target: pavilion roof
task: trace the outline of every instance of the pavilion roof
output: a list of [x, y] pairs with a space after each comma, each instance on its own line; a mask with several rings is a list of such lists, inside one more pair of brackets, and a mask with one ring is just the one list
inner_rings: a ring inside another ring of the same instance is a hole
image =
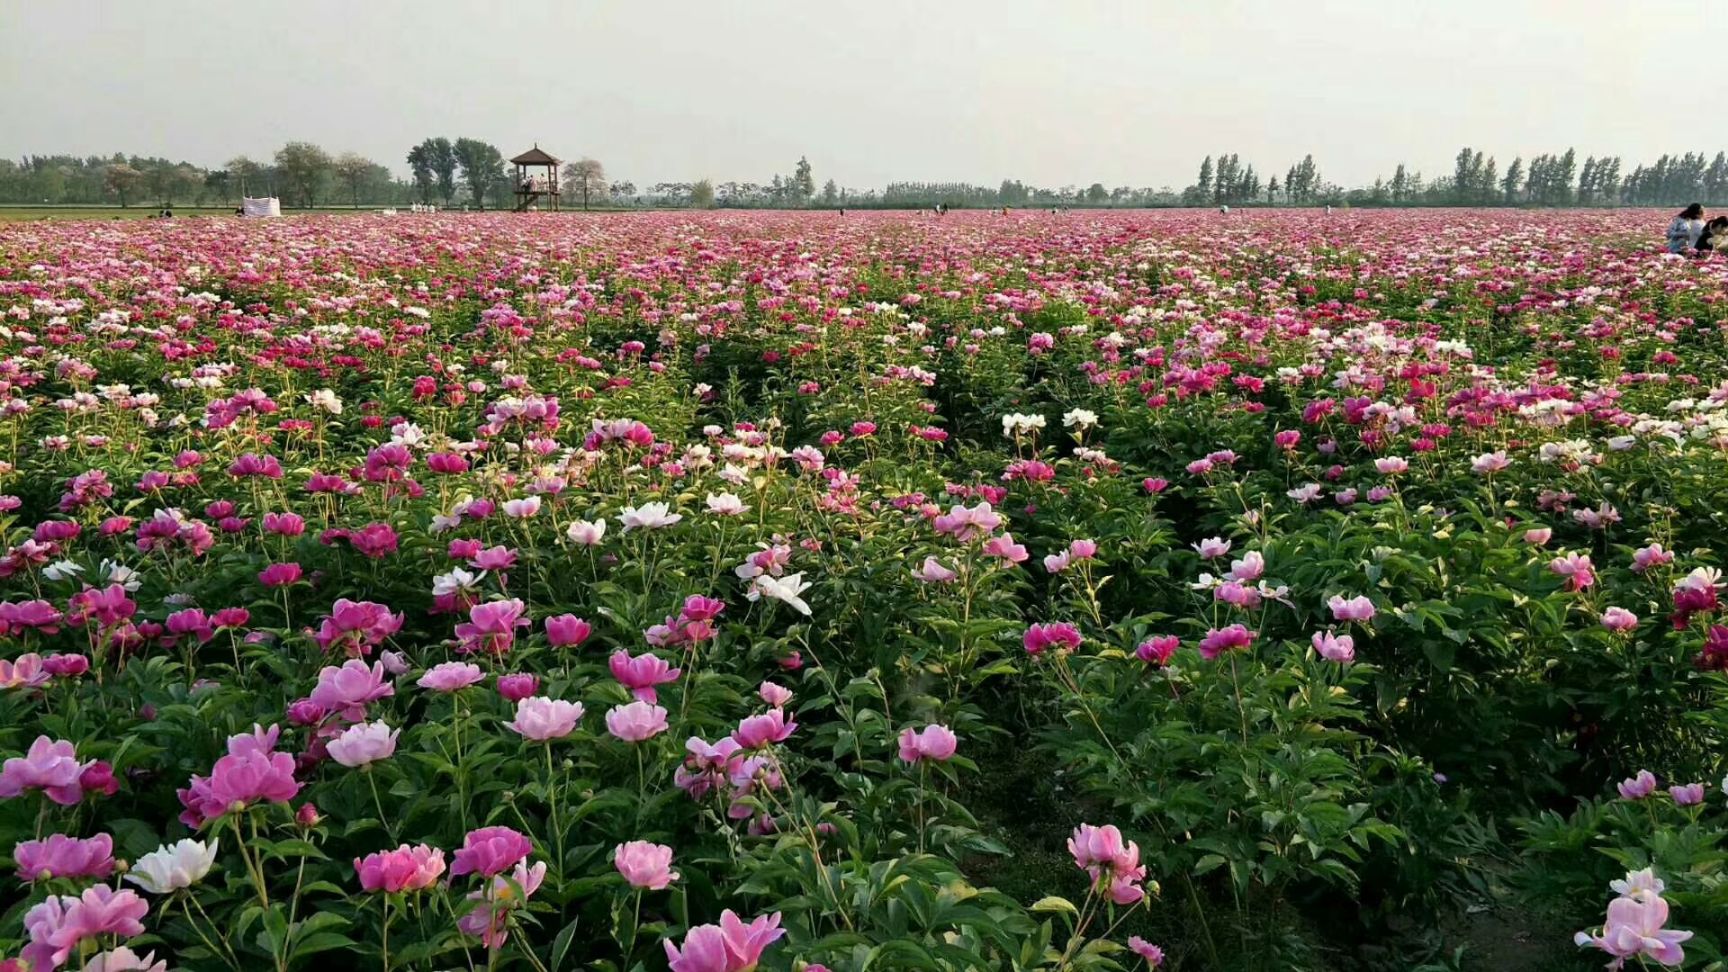
[[538, 148], [537, 143], [533, 148], [509, 160], [512, 164], [523, 165], [538, 165], [561, 164], [561, 160]]

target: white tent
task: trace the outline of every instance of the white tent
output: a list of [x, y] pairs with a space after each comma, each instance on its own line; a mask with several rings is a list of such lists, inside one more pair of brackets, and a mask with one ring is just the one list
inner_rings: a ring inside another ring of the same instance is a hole
[[261, 198], [245, 197], [242, 203], [242, 215], [249, 217], [281, 217], [281, 210], [279, 199], [275, 197], [265, 197]]

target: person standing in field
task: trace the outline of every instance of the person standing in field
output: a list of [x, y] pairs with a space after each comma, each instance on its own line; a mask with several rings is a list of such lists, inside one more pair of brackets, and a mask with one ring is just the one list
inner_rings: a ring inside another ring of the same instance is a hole
[[1692, 203], [1678, 214], [1669, 225], [1666, 234], [1666, 246], [1669, 253], [1681, 254], [1695, 247], [1704, 230], [1703, 207], [1698, 203]]

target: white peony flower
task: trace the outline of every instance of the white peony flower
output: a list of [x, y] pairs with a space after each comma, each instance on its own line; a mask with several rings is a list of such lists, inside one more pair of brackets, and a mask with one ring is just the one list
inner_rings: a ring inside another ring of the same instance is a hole
[[624, 508], [618, 518], [626, 531], [637, 528], [646, 529], [657, 529], [671, 526], [681, 521], [682, 515], [670, 512], [669, 504], [662, 502], [650, 502], [634, 508]]
[[202, 880], [212, 868], [219, 849], [219, 840], [213, 839], [206, 843], [191, 839], [184, 839], [171, 845], [160, 846], [156, 851], [143, 855], [133, 863], [125, 879], [154, 894], [164, 894], [190, 887]]
[[706, 497], [706, 504], [709, 511], [718, 515], [727, 516], [739, 515], [745, 512], [745, 507], [739, 496], [729, 492], [717, 494], [710, 493]]
[[753, 601], [764, 595], [787, 604], [805, 616], [811, 616], [811, 607], [799, 596], [809, 589], [811, 585], [802, 581], [802, 572], [777, 578], [765, 573], [754, 578], [751, 590], [745, 596]]

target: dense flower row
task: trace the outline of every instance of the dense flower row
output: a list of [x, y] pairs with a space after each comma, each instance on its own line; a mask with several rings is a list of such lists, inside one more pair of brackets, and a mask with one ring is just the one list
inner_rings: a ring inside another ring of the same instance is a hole
[[[1639, 240], [1649, 214], [1506, 215], [1436, 214], [773, 215], [485, 216], [3, 226], [0, 245], [0, 845], [12, 848], [18, 908], [0, 927], [8, 969], [303, 968], [340, 949], [387, 968], [970, 969], [1408, 967], [1412, 954], [1449, 955], [1459, 924], [1519, 892], [1573, 930], [1616, 874], [1606, 922], [1576, 939], [1614, 961], [1709, 962], [1728, 923], [1719, 874], [1728, 714], [1718, 499], [1728, 457], [1727, 261], [1676, 259]], [[1327, 901], [1360, 903], [1347, 923]]]

